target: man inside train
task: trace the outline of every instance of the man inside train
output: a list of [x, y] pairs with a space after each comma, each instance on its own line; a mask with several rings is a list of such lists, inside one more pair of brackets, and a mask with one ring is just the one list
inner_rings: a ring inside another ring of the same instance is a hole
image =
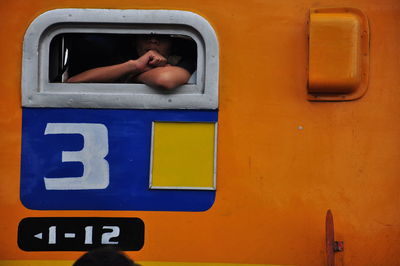
[[[137, 83], [143, 83], [157, 89], [171, 90], [186, 83], [189, 79], [191, 75], [195, 70], [196, 64], [192, 56], [179, 55], [173, 39], [170, 35], [164, 35], [149, 34], [145, 35], [136, 35], [134, 49], [137, 55], [120, 56], [119, 62], [108, 65], [91, 68], [71, 76], [66, 81], [72, 83], [106, 83], [114, 82]], [[132, 46], [129, 47], [132, 51]]]

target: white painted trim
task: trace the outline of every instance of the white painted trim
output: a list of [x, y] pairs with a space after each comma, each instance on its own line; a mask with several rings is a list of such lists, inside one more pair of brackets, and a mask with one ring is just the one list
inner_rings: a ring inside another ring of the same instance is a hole
[[[105, 9], [59, 9], [46, 12], [35, 19], [29, 27], [24, 37], [22, 69], [22, 106], [27, 107], [91, 108], [150, 109], [218, 109], [219, 58], [219, 47], [215, 32], [209, 23], [202, 17], [192, 12], [173, 10], [127, 10]], [[48, 78], [49, 50], [50, 42], [55, 35], [69, 32], [111, 33], [132, 34], [148, 33], [179, 34], [187, 35], [194, 39], [198, 48], [198, 72], [196, 84], [185, 84], [173, 92], [161, 92], [142, 84], [100, 84], [96, 83], [86, 84], [58, 83], [49, 83]]]

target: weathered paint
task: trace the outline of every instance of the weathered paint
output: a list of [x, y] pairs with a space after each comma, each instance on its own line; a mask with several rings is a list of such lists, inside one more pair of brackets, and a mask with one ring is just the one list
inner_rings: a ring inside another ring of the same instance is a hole
[[[400, 119], [398, 115], [400, 92], [400, 59], [400, 2], [396, 0], [337, 0], [265, 1], [157, 0], [151, 1], [111, 0], [50, 0], [32, 1], [15, 0], [0, 2], [2, 21], [0, 28], [2, 43], [0, 54], [2, 61], [0, 85], [2, 89], [0, 154], [2, 174], [0, 181], [0, 202], [1, 218], [0, 260], [10, 260], [75, 260], [82, 252], [24, 252], [18, 249], [16, 240], [18, 223], [23, 217], [48, 216], [80, 216], [141, 217], [147, 227], [145, 247], [140, 252], [127, 252], [137, 261], [149, 261], [263, 263], [302, 265], [323, 265], [325, 261], [324, 221], [326, 210], [331, 209], [335, 218], [335, 238], [345, 242], [345, 251], [335, 255], [337, 265], [399, 265], [400, 245], [398, 241], [400, 230], [399, 197]], [[195, 12], [207, 19], [216, 31], [220, 46], [220, 102], [218, 148], [218, 189], [215, 203], [209, 211], [196, 213], [121, 211], [43, 211], [27, 210], [19, 201], [21, 142], [21, 68], [22, 42], [25, 31], [33, 19], [45, 11], [56, 8], [178, 9]], [[371, 40], [370, 73], [368, 91], [360, 100], [349, 102], [307, 102], [307, 21], [310, 8], [326, 6], [344, 7], [351, 6], [360, 9], [367, 15], [370, 24]]]

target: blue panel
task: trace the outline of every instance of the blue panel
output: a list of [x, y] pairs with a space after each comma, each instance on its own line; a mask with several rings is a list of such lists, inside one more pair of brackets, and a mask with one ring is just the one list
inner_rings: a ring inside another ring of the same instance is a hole
[[[149, 178], [151, 139], [151, 129], [153, 121], [181, 121], [216, 122], [218, 118], [218, 111], [178, 110], [105, 110], [83, 109], [39, 109], [23, 108], [21, 176], [21, 201], [27, 208], [43, 210], [140, 210], [163, 211], [205, 211], [211, 207], [215, 199], [215, 191], [153, 190], [149, 190]], [[47, 190], [44, 184], [44, 178], [75, 177], [82, 176], [84, 166], [79, 162], [62, 162], [61, 151], [78, 151], [82, 149], [84, 140], [81, 134], [44, 134], [47, 123], [87, 123], [104, 124], [108, 130], [108, 138], [109, 152], [105, 158], [109, 164], [109, 176], [110, 182], [107, 188], [103, 189], [69, 190]]]

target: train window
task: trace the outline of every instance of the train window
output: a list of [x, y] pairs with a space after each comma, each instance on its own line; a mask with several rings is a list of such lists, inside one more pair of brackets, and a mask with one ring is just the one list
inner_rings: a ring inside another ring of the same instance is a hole
[[[218, 86], [219, 58], [218, 43], [213, 29], [205, 19], [191, 12], [168, 10], [111, 10], [89, 9], [60, 9], [47, 12], [35, 19], [26, 32], [24, 41], [22, 83], [22, 106], [27, 107], [111, 108], [155, 109], [218, 109]], [[153, 88], [144, 84], [128, 75], [124, 75], [107, 82], [94, 80], [93, 82], [70, 82], [76, 75], [91, 69], [117, 64], [138, 58], [138, 49], [136, 40], [140, 38], [155, 38], [168, 39], [171, 43], [171, 49], [167, 56], [168, 64], [180, 66], [188, 71], [191, 75], [188, 82], [170, 91]]]
[[[197, 48], [196, 42], [189, 36], [182, 35], [128, 34], [120, 34], [66, 33], [54, 37], [50, 42], [49, 57], [49, 82], [54, 83], [66, 82], [83, 83], [142, 83], [133, 76], [133, 75], [118, 73], [118, 77], [107, 80], [84, 80], [79, 82], [79, 78], [83, 74], [91, 72], [97, 74], [93, 70], [108, 67], [119, 66], [123, 67], [128, 61], [136, 61], [142, 54], [146, 56], [149, 49], [159, 49], [163, 51], [153, 50], [158, 54], [165, 58], [166, 62], [161, 62], [173, 66], [177, 66], [187, 71], [190, 75], [187, 84], [196, 84]], [[97, 77], [89, 77], [93, 79], [100, 78], [104, 78], [103, 76]], [[154, 55], [151, 51], [149, 58]], [[166, 55], [161, 53], [169, 53]]]

